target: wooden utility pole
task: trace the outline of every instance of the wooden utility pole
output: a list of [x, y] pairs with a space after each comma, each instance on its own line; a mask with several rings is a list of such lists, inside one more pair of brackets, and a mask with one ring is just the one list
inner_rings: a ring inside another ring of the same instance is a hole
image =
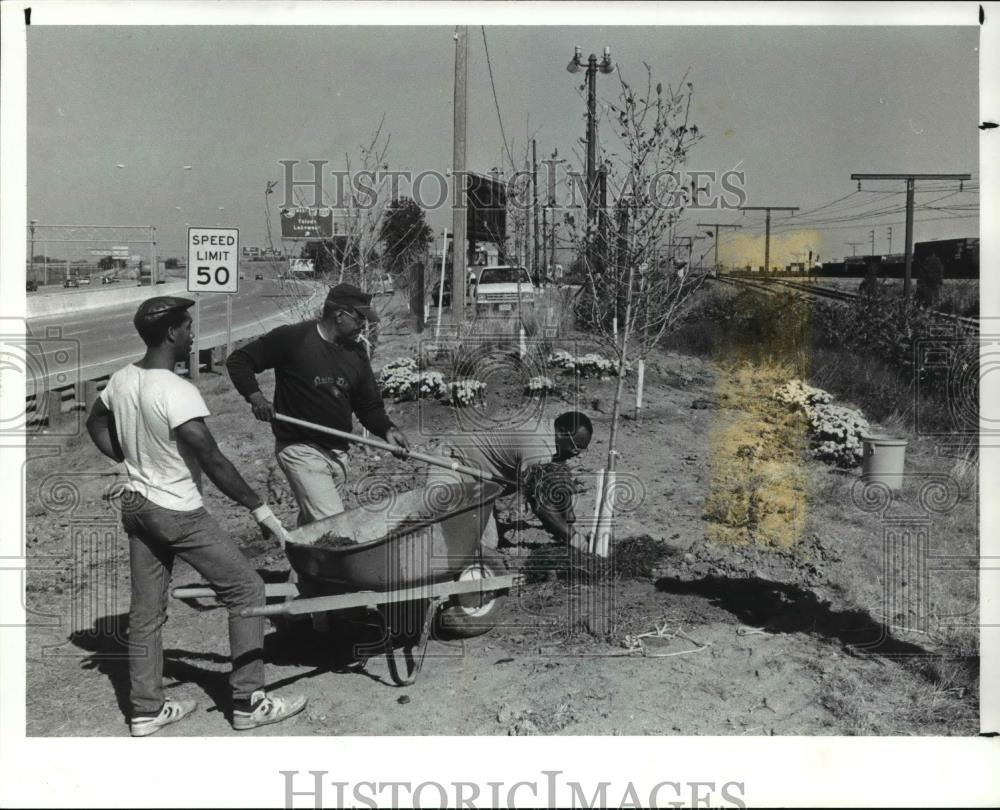
[[554, 209], [556, 200], [556, 165], [565, 161], [558, 159], [558, 150], [554, 149], [549, 162], [547, 189], [547, 198], [552, 217], [551, 230], [549, 237], [549, 256], [547, 261], [552, 273], [555, 274], [557, 229], [557, 214]]
[[972, 178], [969, 173], [935, 174], [873, 174], [851, 173], [851, 179], [857, 181], [859, 191], [863, 180], [905, 180], [906, 196], [905, 255], [904, 283], [903, 288], [904, 297], [909, 293], [912, 273], [914, 204], [915, 182], [919, 180], [958, 180], [962, 190], [961, 182]]
[[548, 258], [549, 254], [548, 247], [548, 219], [547, 215], [548, 211], [548, 206], [543, 206], [542, 211], [542, 237], [541, 252], [543, 268], [547, 277], [550, 273], [551, 269], [548, 265]]
[[770, 269], [770, 235], [771, 211], [789, 211], [793, 212], [799, 210], [799, 207], [781, 206], [742, 206], [737, 210], [746, 211], [758, 211], [762, 210], [766, 212], [765, 247], [764, 272], [767, 273]]
[[457, 26], [455, 30], [455, 55], [453, 143], [453, 177], [456, 184], [454, 200], [452, 231], [453, 235], [453, 263], [451, 304], [454, 324], [459, 325], [465, 322], [465, 308], [467, 261], [466, 149], [467, 125], [468, 26]]
[[856, 250], [857, 246], [862, 245], [862, 242], [846, 242], [844, 243], [852, 247], [852, 256], [856, 256]]
[[532, 196], [533, 218], [533, 261], [532, 265], [534, 278], [536, 286], [540, 283], [539, 264], [539, 221], [538, 198], [538, 183], [537, 164], [536, 141], [532, 138]]
[[712, 223], [697, 223], [697, 227], [713, 228], [713, 232], [707, 235], [714, 235], [714, 271], [717, 275], [720, 269], [718, 252], [719, 246], [719, 229], [724, 228], [730, 228], [737, 229], [742, 227], [742, 225], [734, 224]]

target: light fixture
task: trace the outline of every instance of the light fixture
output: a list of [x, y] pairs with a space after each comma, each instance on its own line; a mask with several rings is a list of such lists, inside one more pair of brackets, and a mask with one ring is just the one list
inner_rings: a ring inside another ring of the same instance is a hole
[[614, 64], [611, 59], [611, 51], [610, 47], [605, 47], [603, 57], [599, 67], [602, 73], [608, 74], [614, 72]]
[[573, 59], [568, 64], [566, 70], [571, 73], [576, 73], [580, 71], [582, 60], [581, 61], [582, 50], [580, 46], [575, 46]]

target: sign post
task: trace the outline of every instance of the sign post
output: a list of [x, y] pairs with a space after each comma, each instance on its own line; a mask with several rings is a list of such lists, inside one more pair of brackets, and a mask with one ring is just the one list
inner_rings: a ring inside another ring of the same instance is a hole
[[212, 228], [190, 227], [188, 233], [187, 290], [195, 294], [195, 337], [190, 364], [190, 379], [198, 379], [200, 372], [200, 356], [198, 347], [201, 335], [200, 310], [200, 296], [204, 293], [226, 293], [226, 352], [228, 357], [232, 347], [231, 296], [238, 293], [239, 230], [235, 228]]

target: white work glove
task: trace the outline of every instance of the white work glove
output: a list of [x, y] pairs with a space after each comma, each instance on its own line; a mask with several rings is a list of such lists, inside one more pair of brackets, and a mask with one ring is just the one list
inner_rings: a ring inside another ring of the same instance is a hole
[[283, 548], [288, 539], [288, 534], [281, 523], [273, 513], [269, 506], [265, 504], [250, 512], [259, 526], [265, 539], [272, 537], [276, 538]]

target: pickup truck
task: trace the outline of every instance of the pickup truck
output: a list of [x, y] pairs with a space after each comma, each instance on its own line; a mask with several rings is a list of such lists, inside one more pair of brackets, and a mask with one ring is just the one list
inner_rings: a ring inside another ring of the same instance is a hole
[[525, 268], [507, 265], [485, 266], [479, 273], [475, 289], [475, 304], [477, 314], [496, 310], [500, 312], [511, 312], [520, 307], [533, 307], [538, 292]]

